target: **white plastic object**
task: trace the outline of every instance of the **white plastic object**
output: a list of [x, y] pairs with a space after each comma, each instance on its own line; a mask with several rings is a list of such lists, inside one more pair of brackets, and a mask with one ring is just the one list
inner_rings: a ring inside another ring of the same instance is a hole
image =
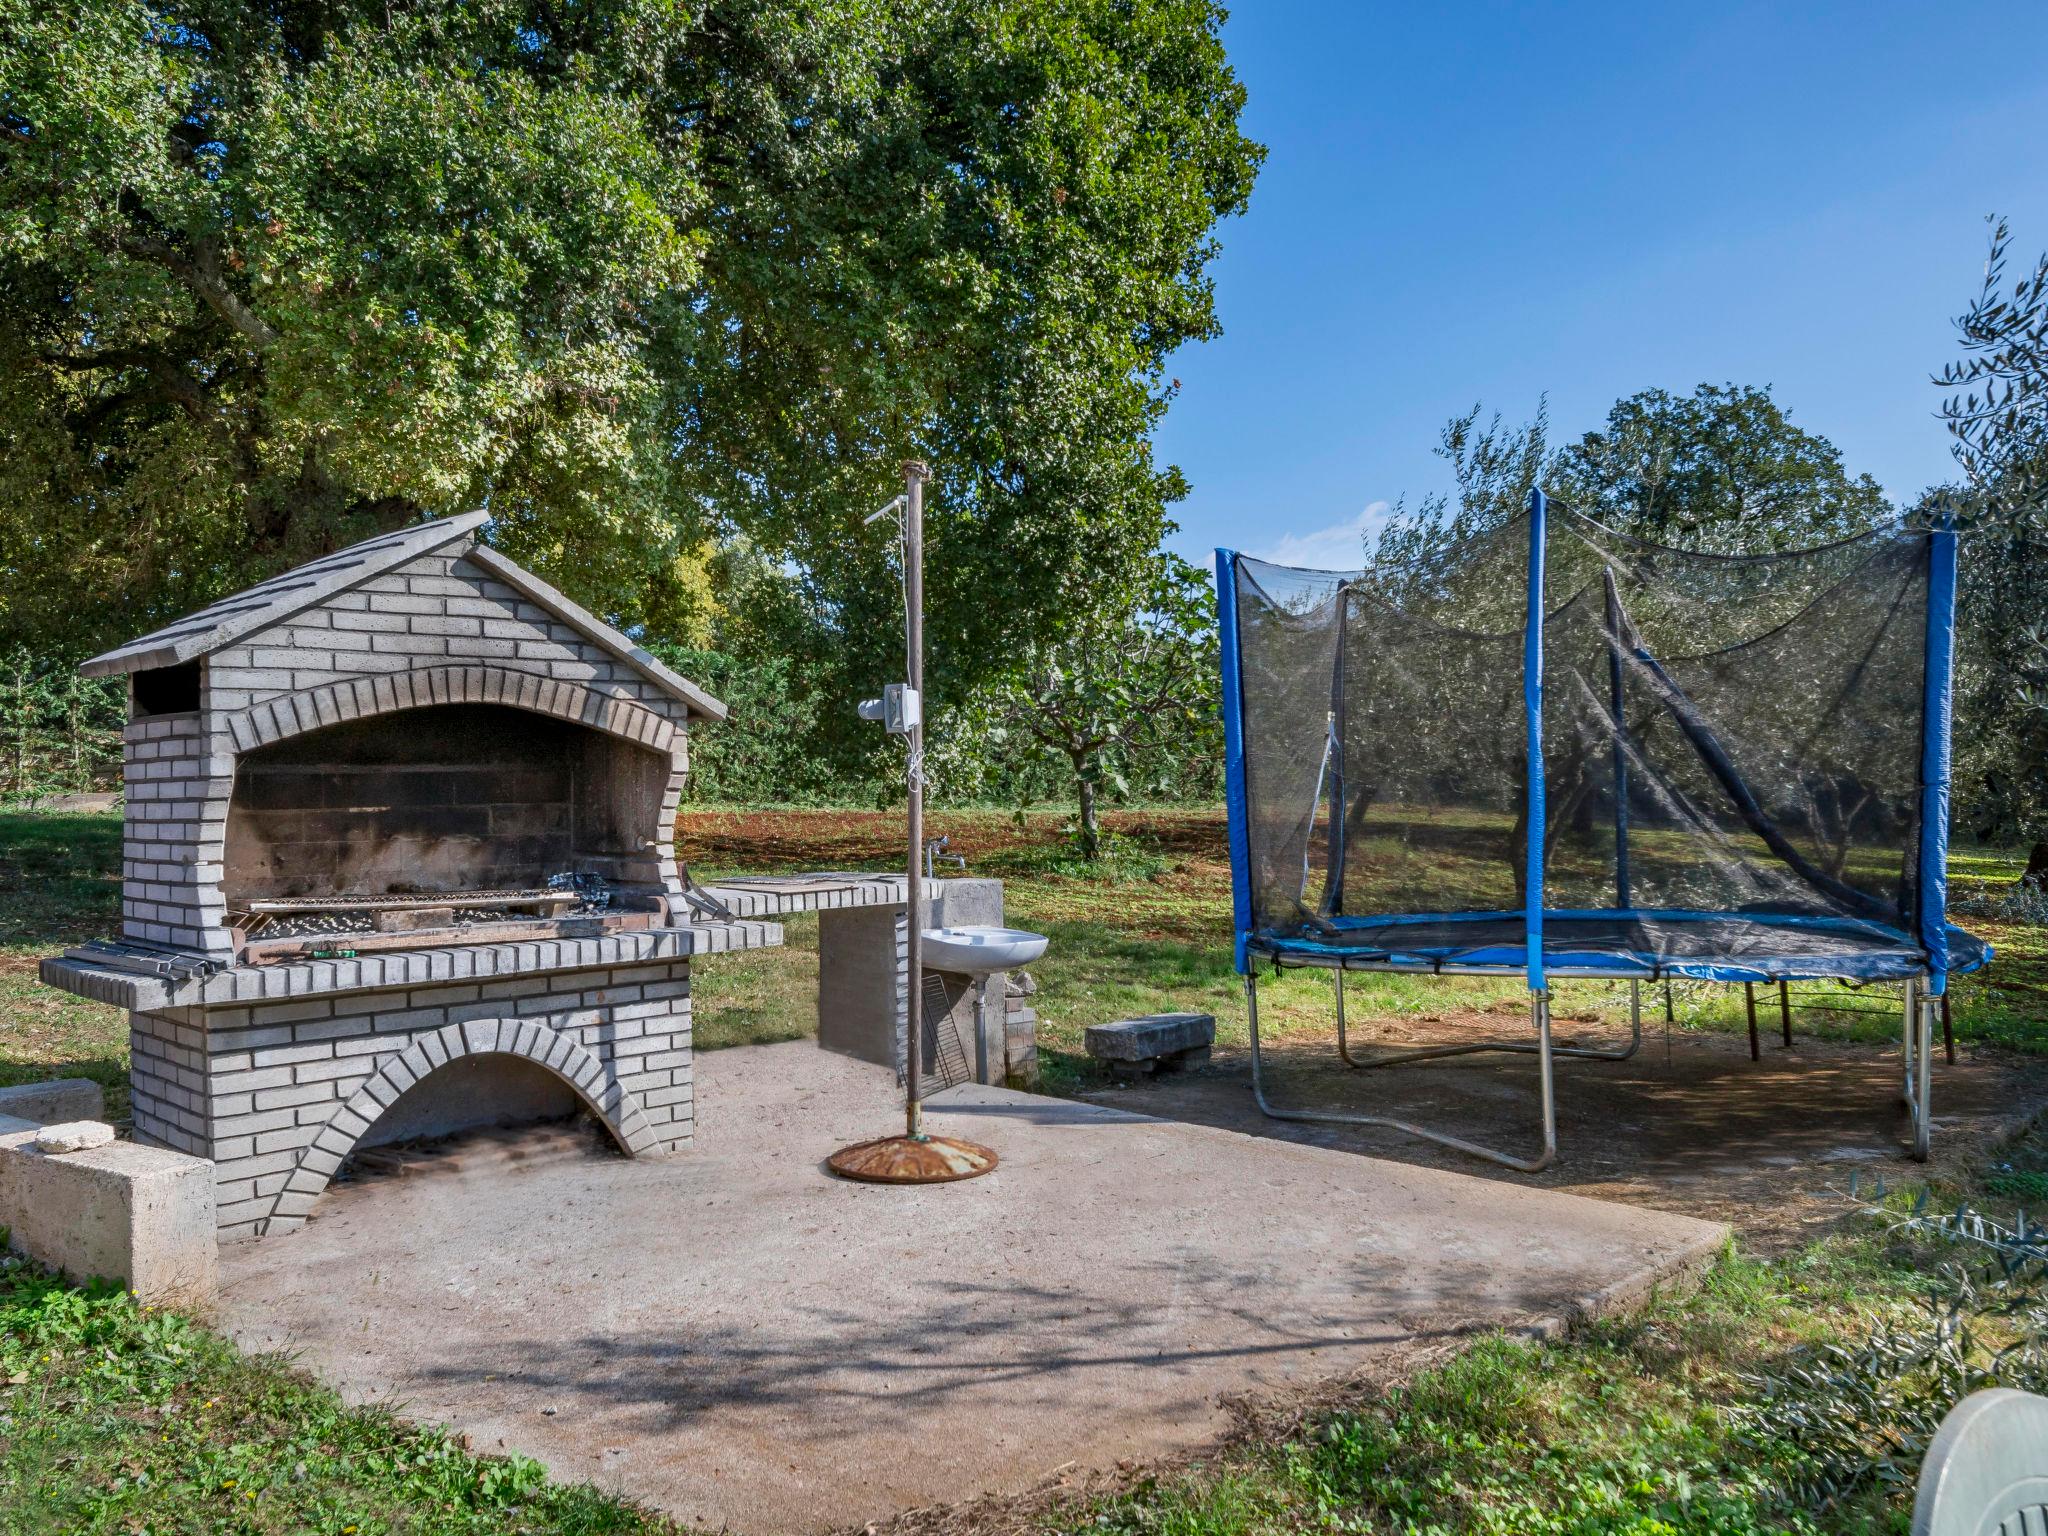
[[921, 724], [921, 699], [918, 692], [905, 684], [887, 684], [882, 698], [862, 701], [857, 708], [860, 719], [883, 723], [890, 734], [907, 735]]
[[925, 968], [969, 975], [985, 975], [1029, 965], [1044, 953], [1049, 942], [1046, 936], [1022, 930], [996, 927], [949, 927], [922, 930], [922, 961]]

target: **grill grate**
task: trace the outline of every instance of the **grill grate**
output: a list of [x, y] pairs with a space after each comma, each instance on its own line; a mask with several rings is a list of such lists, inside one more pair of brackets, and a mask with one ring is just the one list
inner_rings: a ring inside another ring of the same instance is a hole
[[943, 978], [927, 972], [922, 985], [923, 1041], [927, 1075], [943, 1087], [950, 1087], [971, 1081], [973, 1076], [959, 1033], [951, 1017], [951, 1006]]
[[430, 907], [501, 908], [540, 905], [570, 905], [581, 899], [574, 890], [540, 888], [382, 895], [348, 894], [324, 897], [266, 898], [246, 902], [246, 911], [268, 914], [339, 911], [383, 911]]

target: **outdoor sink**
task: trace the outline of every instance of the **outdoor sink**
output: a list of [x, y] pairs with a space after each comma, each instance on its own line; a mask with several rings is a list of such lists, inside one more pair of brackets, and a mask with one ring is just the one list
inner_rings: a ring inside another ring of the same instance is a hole
[[996, 927], [951, 927], [922, 930], [923, 963], [927, 968], [969, 975], [986, 975], [1027, 965], [1043, 954], [1049, 942], [1046, 936], [1021, 930]]

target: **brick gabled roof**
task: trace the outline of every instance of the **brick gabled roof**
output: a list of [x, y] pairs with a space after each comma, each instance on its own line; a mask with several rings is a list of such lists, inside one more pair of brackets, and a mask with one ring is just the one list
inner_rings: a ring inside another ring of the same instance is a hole
[[[185, 663], [207, 655], [235, 641], [285, 621], [324, 600], [474, 534], [489, 518], [480, 511], [413, 525], [378, 536], [298, 566], [85, 662], [79, 669], [84, 676], [114, 675]], [[724, 719], [727, 706], [672, 670], [635, 642], [520, 566], [480, 543], [467, 551], [468, 558], [573, 629], [586, 640], [630, 666], [703, 718]]]
[[79, 670], [85, 676], [111, 675], [179, 664], [201, 657], [239, 638], [283, 621], [324, 599], [472, 533], [487, 520], [487, 513], [474, 512], [398, 529], [315, 559], [271, 578], [84, 663]]

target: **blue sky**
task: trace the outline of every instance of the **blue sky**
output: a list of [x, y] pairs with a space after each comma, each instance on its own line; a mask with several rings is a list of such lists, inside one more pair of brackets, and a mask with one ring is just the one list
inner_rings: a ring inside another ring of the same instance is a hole
[[1980, 277], [1988, 212], [2007, 214], [2026, 259], [2048, 246], [2048, 3], [1797, 5], [1443, 5], [1241, 0], [1224, 37], [1249, 94], [1245, 129], [1270, 148], [1248, 215], [1224, 224], [1216, 282], [1224, 336], [1174, 357], [1182, 389], [1159, 434], [1158, 453], [1192, 481], [1171, 546], [1200, 560], [1219, 543], [1303, 564], [1355, 565], [1359, 524], [1378, 504], [1444, 487], [1449, 477], [1432, 450], [1444, 419], [1479, 402], [1521, 421], [1548, 392], [1555, 437], [1576, 437], [1621, 396], [1652, 385], [1683, 392], [1704, 381], [1769, 385], [1797, 424], [1826, 436], [1899, 499], [1945, 477], [1950, 460], [1927, 375], [1954, 354], [1950, 322]]

